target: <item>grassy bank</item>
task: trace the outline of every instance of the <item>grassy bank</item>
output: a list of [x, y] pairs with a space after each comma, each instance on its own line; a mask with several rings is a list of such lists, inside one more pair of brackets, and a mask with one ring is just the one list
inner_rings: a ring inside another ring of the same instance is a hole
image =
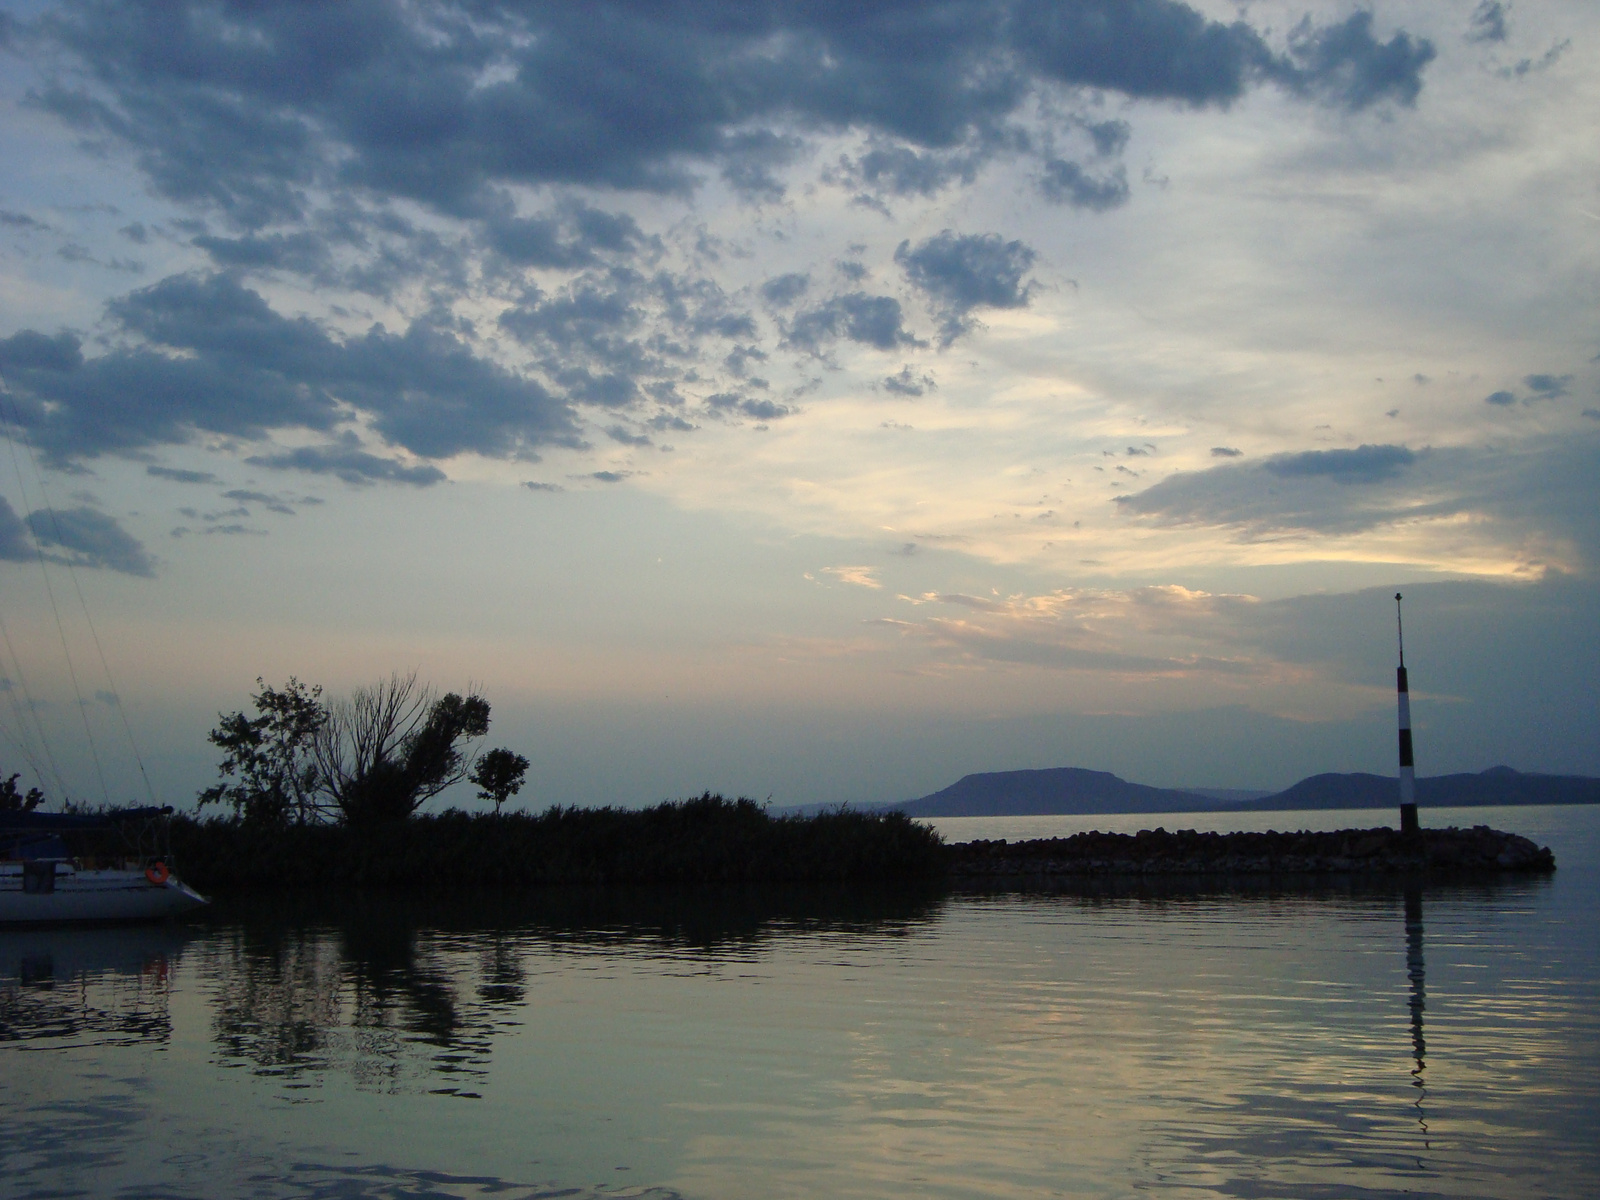
[[272, 827], [225, 819], [175, 818], [171, 830], [175, 863], [182, 877], [203, 891], [304, 887], [373, 886], [465, 888], [578, 884], [674, 884], [695, 885], [935, 878], [944, 871], [939, 835], [898, 813], [880, 815], [843, 811], [808, 817], [772, 817], [755, 802], [708, 796], [641, 810], [552, 808], [542, 813], [476, 814], [449, 812], [363, 829], [340, 825]]

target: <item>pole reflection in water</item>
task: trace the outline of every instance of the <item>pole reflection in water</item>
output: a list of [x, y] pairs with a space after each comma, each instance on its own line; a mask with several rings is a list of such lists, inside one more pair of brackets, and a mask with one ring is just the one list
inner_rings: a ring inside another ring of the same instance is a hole
[[[1408, 888], [1404, 894], [1407, 975], [1409, 980], [1409, 1004], [1414, 1066], [1410, 1074], [1417, 1092], [1415, 1104], [1424, 1150], [1432, 1150], [1424, 1104], [1426, 1099], [1425, 1068], [1426, 1044], [1424, 1034], [1424, 1015], [1426, 1003], [1422, 894], [1420, 888]], [[1424, 1166], [1419, 1156], [1418, 1167]]]

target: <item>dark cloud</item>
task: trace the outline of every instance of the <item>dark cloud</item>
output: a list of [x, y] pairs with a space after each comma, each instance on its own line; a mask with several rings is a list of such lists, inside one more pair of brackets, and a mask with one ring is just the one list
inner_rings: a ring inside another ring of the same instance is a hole
[[350, 438], [326, 445], [297, 448], [270, 454], [249, 457], [245, 461], [252, 465], [278, 470], [291, 469], [317, 474], [330, 474], [352, 485], [364, 485], [376, 482], [391, 482], [426, 487], [444, 481], [447, 477], [437, 468], [427, 464], [408, 465], [394, 459], [384, 458], [359, 449]]
[[1556, 544], [1554, 563], [1562, 570], [1594, 571], [1600, 564], [1600, 490], [1592, 465], [1600, 454], [1600, 433], [1570, 431], [1564, 435], [1539, 437], [1517, 448], [1435, 448], [1418, 454], [1401, 447], [1371, 447], [1368, 456], [1306, 462], [1303, 456], [1282, 456], [1267, 463], [1230, 463], [1202, 471], [1175, 474], [1144, 491], [1115, 501], [1118, 511], [1162, 526], [1220, 526], [1249, 539], [1268, 539], [1291, 534], [1345, 534], [1402, 522], [1470, 515], [1487, 536], [1503, 538], [1507, 547], [1525, 547], [1530, 541]]
[[1485, 397], [1485, 403], [1497, 406], [1509, 406], [1515, 403], [1516, 397], [1514, 393], [1506, 390], [1501, 390], [1492, 393]]
[[1504, 42], [1508, 35], [1505, 6], [1498, 0], [1481, 0], [1472, 14], [1466, 39], [1471, 42]]
[[970, 312], [977, 307], [1012, 308], [1027, 306], [1030, 290], [1021, 279], [1037, 258], [1036, 252], [1019, 240], [1007, 241], [997, 234], [958, 236], [947, 229], [912, 248], [909, 241], [902, 242], [894, 254], [913, 286], [926, 294], [943, 317], [941, 341], [947, 345], [971, 327]]
[[614, 425], [607, 428], [605, 432], [611, 439], [622, 444], [638, 447], [648, 447], [654, 444], [649, 436], [633, 432], [620, 425]]
[[585, 205], [573, 205], [552, 215], [521, 218], [506, 210], [485, 221], [486, 240], [490, 248], [515, 265], [557, 268], [589, 267], [609, 255], [629, 255], [647, 241], [633, 218], [624, 214], [607, 213]]
[[1267, 537], [1287, 530], [1332, 533], [1356, 532], [1401, 518], [1453, 513], [1461, 509], [1460, 499], [1418, 498], [1406, 492], [1404, 474], [1420, 457], [1404, 446], [1369, 445], [1352, 450], [1315, 451], [1275, 456], [1257, 463], [1220, 465], [1203, 471], [1177, 473], [1143, 491], [1116, 499], [1119, 511], [1167, 525], [1208, 525], [1238, 528], [1250, 536]]
[[146, 467], [146, 473], [151, 476], [181, 483], [194, 484], [204, 484], [216, 482], [216, 476], [211, 472], [174, 468], [151, 464]]
[[1306, 19], [1290, 34], [1290, 64], [1279, 63], [1270, 74], [1300, 93], [1314, 96], [1350, 110], [1360, 110], [1387, 99], [1411, 106], [1421, 90], [1421, 71], [1437, 54], [1429, 41], [1397, 32], [1388, 42], [1380, 42], [1372, 34], [1373, 13], [1359, 10], [1338, 25], [1316, 28]]
[[929, 374], [915, 375], [910, 365], [903, 366], [900, 372], [884, 378], [882, 384], [885, 390], [893, 394], [911, 397], [919, 397], [936, 387], [934, 378]]
[[1044, 163], [1039, 185], [1041, 193], [1050, 201], [1096, 212], [1103, 212], [1119, 207], [1129, 199], [1130, 192], [1125, 169], [1120, 165], [1111, 170], [1098, 175], [1086, 171], [1076, 162], [1059, 159], [1049, 159]]
[[51, 226], [25, 213], [9, 210], [0, 210], [0, 224], [10, 228], [27, 230], [31, 232], [43, 232], [51, 230]]
[[1557, 376], [1552, 374], [1530, 374], [1524, 378], [1524, 383], [1534, 394], [1534, 398], [1545, 399], [1559, 398], [1568, 394], [1574, 376], [1568, 375]]
[[887, 296], [872, 296], [860, 291], [836, 296], [821, 304], [797, 314], [789, 325], [785, 339], [791, 344], [819, 354], [829, 342], [842, 338], [886, 350], [901, 345], [917, 345], [915, 337], [904, 328], [902, 308], [898, 300]]
[[4, 496], [0, 496], [0, 560], [17, 561], [25, 561], [35, 557], [35, 550], [28, 540], [26, 528]]
[[589, 477], [603, 483], [613, 484], [622, 482], [634, 473], [630, 471], [620, 471], [602, 470], [591, 473]]
[[788, 273], [766, 281], [760, 288], [762, 296], [771, 304], [778, 307], [788, 307], [800, 298], [809, 288], [810, 280], [809, 274], [799, 273]]
[[1365, 444], [1351, 450], [1312, 451], [1274, 456], [1260, 463], [1260, 468], [1280, 478], [1323, 477], [1342, 483], [1374, 483], [1393, 478], [1416, 461], [1416, 454], [1405, 446]]
[[287, 503], [277, 496], [257, 491], [242, 489], [233, 489], [222, 493], [223, 497], [243, 503], [259, 503], [270, 511], [286, 515], [295, 515], [295, 510]]
[[766, 399], [745, 397], [735, 393], [718, 393], [707, 397], [706, 404], [714, 410], [725, 412], [736, 411], [759, 421], [769, 421], [792, 415], [796, 409]]
[[851, 176], [856, 182], [876, 192], [902, 196], [908, 195], [931, 196], [956, 181], [971, 183], [995, 147], [987, 146], [957, 152], [921, 151], [900, 145], [874, 147], [848, 165]]
[[88, 506], [69, 509], [31, 512], [26, 519], [28, 527], [38, 545], [61, 550], [60, 560], [75, 566], [107, 569], [136, 576], [149, 577], [154, 576], [154, 562], [137, 539], [125, 531], [114, 517]]
[[82, 0], [19, 27], [61, 65], [30, 100], [85, 131], [125, 142], [158, 192], [180, 202], [209, 206], [249, 231], [305, 218], [313, 191], [339, 188], [411, 199], [457, 215], [483, 217], [503, 185], [573, 184], [662, 192], [695, 186], [695, 164], [710, 165], [751, 196], [773, 196], [780, 186], [772, 172], [793, 156], [797, 131], [855, 129], [885, 143], [866, 168], [892, 189], [924, 190], [994, 141], [1041, 90], [1096, 88], [1138, 98], [1227, 106], [1255, 83], [1274, 82], [1308, 98], [1348, 108], [1415, 99], [1432, 46], [1403, 32], [1380, 42], [1365, 11], [1333, 26], [1298, 26], [1281, 53], [1245, 22], [1216, 23], [1180, 0], [973, 0], [891, 5], [676, 3], [405, 4], [376, 0], [342, 5], [182, 3], [140, 5]]
[[0, 342], [0, 362], [16, 394], [23, 429], [57, 461], [191, 440], [198, 432], [259, 439], [275, 430], [298, 429], [327, 434], [348, 417], [350, 408], [369, 414], [379, 434], [420, 457], [435, 458], [466, 452], [513, 457], [543, 443], [577, 444], [577, 427], [571, 407], [539, 384], [483, 359], [453, 332], [420, 319], [398, 335], [375, 325], [363, 335], [340, 339], [307, 318], [283, 318], [257, 293], [227, 275], [177, 275], [108, 304], [107, 316], [141, 344], [124, 346], [85, 360], [77, 337], [24, 331]]
[[522, 486], [530, 490], [538, 492], [561, 493], [566, 489], [559, 485], [546, 482], [534, 481], [525, 481]]
[[1113, 119], [1095, 123], [1086, 123], [1084, 127], [1093, 142], [1097, 154], [1103, 157], [1110, 157], [1120, 154], [1125, 148], [1131, 137], [1132, 129], [1128, 122], [1118, 119]]
[[1243, 456], [1243, 452], [1237, 448], [1218, 446], [1211, 448], [1210, 453], [1212, 457], [1229, 458], [1235, 458]]

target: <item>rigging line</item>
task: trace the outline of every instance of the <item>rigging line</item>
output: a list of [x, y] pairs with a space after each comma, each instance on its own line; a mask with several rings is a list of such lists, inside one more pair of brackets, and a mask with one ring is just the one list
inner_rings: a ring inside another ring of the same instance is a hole
[[[74, 695], [105, 804], [110, 807], [109, 792], [89, 722], [87, 712], [71, 656], [42, 547], [36, 535], [33, 540], [47, 594], [55, 621]], [[17, 457], [15, 439], [8, 434], [7, 440], [23, 503], [26, 508], [26, 487]], [[58, 545], [64, 545], [57, 522], [35, 460], [34, 465], [44, 503], [52, 522]], [[21, 428], [20, 417], [7, 387], [0, 387], [0, 394], [4, 394], [14, 413], [13, 427]]]
[[[125, 736], [136, 763], [147, 794], [153, 806], [157, 803], [154, 790], [146, 771], [138, 745], [129, 723], [105, 653], [92, 619], [73, 564], [68, 560], [66, 564], [72, 584], [114, 702], [112, 706], [117, 713]], [[36, 456], [30, 442], [28, 451], [38, 485], [57, 537], [58, 545], [61, 541], [60, 532]]]
[[24, 709], [32, 715], [50, 772], [62, 799], [68, 798], [65, 782], [51, 752], [38, 709], [34, 704], [25, 676], [2, 616], [0, 616], [0, 635], [10, 659], [10, 669], [15, 672], [23, 698], [19, 701], [13, 689], [7, 689], [18, 723], [19, 736], [18, 745], [40, 783], [48, 782], [27, 742], [28, 729]]
[[[45, 762], [50, 764], [50, 778], [56, 782], [57, 793], [65, 801], [67, 797], [67, 782], [56, 762], [56, 755], [50, 753], [50, 738], [45, 737], [45, 724], [34, 703], [34, 695], [27, 685], [27, 675], [22, 672], [22, 661], [11, 642], [11, 629], [6, 629], [4, 617], [0, 615], [0, 642], [5, 642], [6, 653], [11, 655], [11, 668], [16, 674], [16, 681], [23, 694], [20, 702], [8, 687], [19, 730], [26, 742], [27, 730], [27, 718], [21, 713], [25, 706], [34, 719], [34, 724], [38, 731], [38, 742], [45, 752]], [[46, 782], [45, 773], [39, 770], [32, 750], [24, 748], [21, 756], [26, 758], [39, 782]]]

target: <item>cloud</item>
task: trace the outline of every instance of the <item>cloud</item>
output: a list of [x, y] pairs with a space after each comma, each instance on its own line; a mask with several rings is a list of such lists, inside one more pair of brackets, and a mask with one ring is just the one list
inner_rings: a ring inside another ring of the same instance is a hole
[[139, 541], [125, 531], [114, 517], [89, 507], [78, 507], [73, 509], [31, 512], [26, 519], [28, 528], [39, 545], [65, 551], [60, 560], [75, 566], [107, 569], [136, 576], [154, 577], [154, 562]]
[[174, 200], [213, 209], [244, 230], [304, 219], [313, 193], [335, 190], [406, 198], [458, 216], [484, 217], [503, 186], [576, 185], [661, 193], [692, 190], [698, 165], [712, 167], [745, 193], [770, 198], [782, 186], [772, 173], [797, 153], [796, 138], [813, 131], [858, 130], [885, 143], [867, 168], [893, 188], [926, 189], [967, 156], [979, 154], [1040, 95], [1097, 89], [1137, 98], [1226, 107], [1256, 83], [1275, 83], [1313, 101], [1357, 109], [1385, 100], [1414, 101], [1433, 47], [1402, 32], [1380, 42], [1365, 11], [1333, 26], [1300, 25], [1280, 53], [1250, 24], [1213, 22], [1181, 0], [1085, 0], [1049, 5], [1013, 0], [956, 0], [937, 6], [772, 5], [732, 10], [720, 5], [474, 4], [468, 14], [440, 2], [316, 6], [269, 2], [220, 10], [199, 1], [149, 7], [85, 0], [20, 27], [62, 63], [30, 101], [86, 132], [126, 143], [156, 191]]
[[551, 483], [536, 481], [526, 481], [521, 485], [530, 490], [537, 492], [560, 493], [566, 490], [563, 486]]
[[1352, 449], [1277, 455], [1255, 463], [1217, 466], [1203, 471], [1177, 473], [1141, 492], [1115, 499], [1120, 512], [1166, 525], [1209, 525], [1235, 528], [1254, 538], [1289, 531], [1335, 533], [1363, 530], [1406, 517], [1437, 515], [1460, 510], [1460, 502], [1426, 503], [1409, 498], [1395, 485], [1419, 457], [1406, 447], [1373, 445]]
[[1490, 394], [1484, 398], [1487, 404], [1504, 407], [1516, 403], [1516, 394], [1506, 390], [1500, 390]]
[[413, 465], [375, 455], [359, 449], [352, 438], [324, 445], [303, 447], [270, 454], [252, 456], [244, 460], [249, 464], [275, 470], [297, 470], [317, 474], [330, 474], [352, 485], [365, 485], [377, 482], [390, 482], [425, 487], [444, 481], [447, 477], [439, 468], [424, 464]]
[[627, 471], [600, 470], [590, 473], [589, 477], [603, 483], [612, 484], [619, 483], [631, 476], [635, 472]]
[[970, 312], [978, 307], [1017, 308], [1028, 305], [1030, 289], [1021, 279], [1037, 259], [1036, 251], [1018, 240], [1007, 241], [998, 234], [958, 235], [946, 230], [914, 247], [904, 240], [895, 251], [895, 261], [903, 268], [911, 284], [928, 296], [943, 318], [941, 341], [947, 345], [972, 327]]
[[295, 515], [295, 510], [280, 498], [270, 494], [246, 489], [232, 489], [222, 493], [223, 497], [243, 503], [257, 503], [274, 512], [286, 515]]
[[1041, 192], [1049, 201], [1095, 212], [1109, 211], [1127, 202], [1130, 192], [1125, 169], [1120, 165], [1099, 175], [1088, 173], [1076, 162], [1059, 159], [1047, 159], [1038, 184]]
[[25, 213], [9, 210], [0, 210], [0, 224], [13, 229], [19, 229], [34, 232], [46, 232], [52, 230], [51, 226]]
[[1212, 457], [1229, 458], [1235, 458], [1242, 457], [1243, 452], [1237, 448], [1220, 446], [1211, 447], [1210, 453]]
[[1365, 444], [1353, 450], [1312, 451], [1274, 456], [1263, 461], [1260, 468], [1281, 478], [1308, 477], [1325, 477], [1341, 483], [1374, 483], [1393, 478], [1416, 461], [1416, 454], [1404, 446]]
[[208, 484], [216, 481], [216, 476], [210, 472], [167, 467], [155, 464], [151, 464], [146, 466], [146, 473], [150, 476], [169, 480], [174, 482], [190, 484]]
[[1106, 672], [1122, 676], [1238, 678], [1262, 674], [1272, 664], [1243, 636], [1257, 629], [1262, 605], [1253, 596], [1213, 594], [1170, 585], [1127, 590], [1061, 589], [1044, 595], [993, 597], [953, 593], [932, 593], [903, 598], [918, 606], [932, 605], [963, 609], [961, 616], [934, 615], [914, 621], [879, 621], [924, 644], [936, 653], [966, 659], [1060, 670]]
[[480, 357], [456, 334], [420, 318], [398, 335], [376, 324], [364, 334], [340, 339], [306, 317], [283, 318], [257, 293], [227, 275], [178, 275], [109, 303], [106, 315], [139, 344], [121, 346], [87, 360], [75, 334], [48, 336], [27, 329], [0, 343], [0, 364], [15, 392], [22, 428], [57, 461], [191, 441], [198, 433], [260, 439], [279, 429], [329, 433], [354, 410], [367, 414], [376, 432], [419, 457], [436, 458], [467, 452], [510, 458], [547, 443], [577, 444], [577, 425], [571, 406], [541, 385]]
[[16, 514], [5, 497], [0, 495], [0, 560], [11, 561], [26, 561], [35, 557], [35, 550], [28, 540], [26, 527]]
[[1349, 534], [1405, 522], [1470, 516], [1477, 519], [1459, 527], [1507, 554], [1578, 571], [1600, 565], [1600, 505], [1595, 504], [1594, 456], [1600, 453], [1600, 434], [1570, 433], [1531, 439], [1517, 448], [1473, 447], [1434, 448], [1419, 452], [1400, 446], [1369, 446], [1347, 451], [1315, 451], [1174, 474], [1143, 491], [1114, 501], [1120, 513], [1166, 527], [1207, 526], [1231, 530], [1248, 540], [1311, 534]]
[[881, 383], [885, 390], [897, 395], [912, 397], [920, 397], [937, 386], [932, 374], [915, 375], [910, 365], [906, 364], [898, 373], [884, 378]]
[[760, 287], [761, 294], [771, 304], [779, 308], [789, 307], [808, 290], [810, 283], [810, 275], [803, 273], [788, 273], [768, 280]]
[[484, 222], [487, 245], [514, 265], [559, 268], [589, 267], [609, 255], [629, 256], [646, 240], [634, 219], [626, 214], [607, 213], [585, 205], [573, 204], [553, 215], [520, 218], [507, 209]]
[[832, 576], [841, 583], [876, 590], [882, 588], [882, 583], [875, 578], [875, 568], [869, 566], [848, 565], [822, 568], [822, 573]]
[[1480, 0], [1470, 19], [1469, 30], [1465, 38], [1470, 42], [1504, 42], [1508, 35], [1505, 6], [1498, 0]]
[[721, 411], [736, 411], [760, 421], [774, 420], [791, 415], [796, 411], [794, 408], [765, 399], [753, 399], [732, 392], [714, 394], [707, 397], [706, 402], [711, 409]]
[[891, 297], [854, 292], [836, 296], [821, 304], [797, 314], [789, 324], [786, 334], [787, 343], [818, 353], [829, 343], [840, 338], [886, 350], [902, 345], [917, 345], [917, 339], [903, 327], [903, 313], [899, 301]]
[[1524, 383], [1534, 394], [1533, 398], [1542, 399], [1560, 398], [1568, 394], [1573, 375], [1530, 374], [1524, 378]]
[[1437, 53], [1430, 41], [1398, 32], [1385, 43], [1372, 36], [1373, 13], [1359, 9], [1340, 24], [1317, 28], [1306, 19], [1290, 33], [1290, 63], [1279, 62], [1268, 73], [1293, 90], [1350, 110], [1362, 110], [1387, 99], [1406, 106], [1413, 105], [1421, 89], [1421, 72]]

